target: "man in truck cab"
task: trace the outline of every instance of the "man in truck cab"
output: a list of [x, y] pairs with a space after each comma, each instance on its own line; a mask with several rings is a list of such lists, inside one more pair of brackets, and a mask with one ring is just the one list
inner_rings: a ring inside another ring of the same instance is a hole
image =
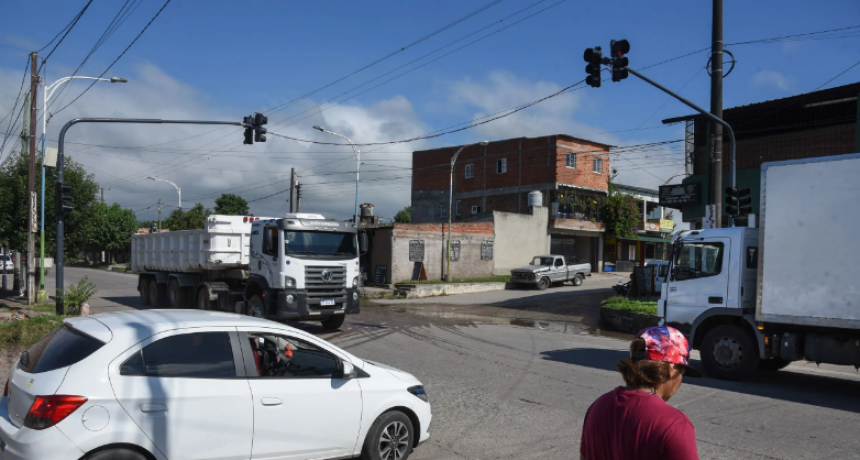
[[586, 413], [580, 448], [581, 460], [698, 460], [694, 429], [686, 415], [666, 403], [679, 389], [683, 376], [702, 377], [699, 371], [689, 366], [689, 345], [685, 337], [677, 329], [665, 326], [648, 328], [640, 332], [630, 345], [630, 358], [618, 360], [617, 367], [626, 384], [598, 398]]

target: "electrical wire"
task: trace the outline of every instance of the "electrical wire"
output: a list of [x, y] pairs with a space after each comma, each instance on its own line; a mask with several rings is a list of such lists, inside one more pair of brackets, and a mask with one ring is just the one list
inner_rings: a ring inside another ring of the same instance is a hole
[[[89, 0], [86, 4], [81, 10], [65, 28], [65, 32], [59, 40], [43, 59], [42, 63], [39, 68], [38, 74], [47, 61], [52, 55], [68, 35], [92, 3], [93, 0]], [[52, 42], [57, 38], [55, 37], [51, 42]], [[62, 31], [59, 33], [63, 33]]]

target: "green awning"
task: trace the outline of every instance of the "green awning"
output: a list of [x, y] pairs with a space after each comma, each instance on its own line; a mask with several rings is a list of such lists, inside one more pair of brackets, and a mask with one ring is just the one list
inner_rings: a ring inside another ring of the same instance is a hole
[[624, 238], [613, 235], [609, 236], [618, 240], [627, 241], [641, 241], [659, 243], [671, 243], [672, 239], [666, 239], [654, 237], [644, 236], [640, 236], [638, 235], [632, 238]]

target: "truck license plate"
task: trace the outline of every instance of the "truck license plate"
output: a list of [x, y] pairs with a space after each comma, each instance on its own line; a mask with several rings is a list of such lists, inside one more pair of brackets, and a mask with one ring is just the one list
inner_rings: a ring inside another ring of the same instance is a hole
[[335, 303], [334, 299], [324, 299], [322, 300], [321, 301], [321, 306], [334, 306], [335, 304]]

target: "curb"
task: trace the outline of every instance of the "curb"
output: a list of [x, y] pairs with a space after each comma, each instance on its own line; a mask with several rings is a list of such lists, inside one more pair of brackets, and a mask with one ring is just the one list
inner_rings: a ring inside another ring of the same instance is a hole
[[650, 327], [657, 326], [660, 319], [658, 316], [639, 313], [626, 310], [619, 310], [600, 306], [600, 319], [609, 326], [609, 329], [626, 333], [635, 334], [644, 329]]

